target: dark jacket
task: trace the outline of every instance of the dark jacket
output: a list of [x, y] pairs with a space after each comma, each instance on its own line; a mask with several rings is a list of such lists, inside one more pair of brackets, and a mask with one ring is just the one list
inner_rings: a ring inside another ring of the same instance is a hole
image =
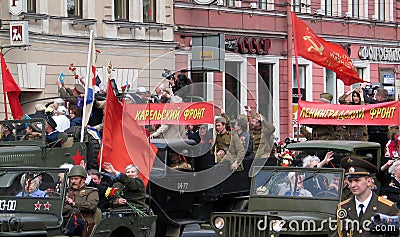
[[120, 173], [120, 175], [116, 179], [126, 187], [123, 190], [124, 195], [123, 196], [127, 201], [128, 202], [134, 205], [139, 209], [141, 210], [145, 210], [145, 204], [146, 192], [144, 184], [141, 178], [132, 178], [122, 173]]

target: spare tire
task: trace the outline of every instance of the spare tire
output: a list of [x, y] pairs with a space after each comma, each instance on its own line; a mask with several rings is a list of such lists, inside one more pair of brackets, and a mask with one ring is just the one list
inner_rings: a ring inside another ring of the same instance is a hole
[[[95, 169], [98, 170], [99, 166], [97, 158], [101, 148], [101, 143], [100, 139], [86, 129], [85, 128], [84, 137], [85, 135], [84, 142], [86, 143], [87, 149], [87, 155], [86, 153], [87, 161], [87, 170], [91, 169]], [[80, 140], [81, 128], [80, 126], [74, 126], [64, 131], [65, 133], [72, 134], [74, 138], [74, 142], [79, 142]]]

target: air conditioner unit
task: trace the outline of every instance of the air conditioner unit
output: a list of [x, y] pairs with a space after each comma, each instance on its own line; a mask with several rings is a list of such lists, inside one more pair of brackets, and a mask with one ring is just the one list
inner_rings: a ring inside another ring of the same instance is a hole
[[257, 3], [255, 2], [251, 2], [250, 4], [249, 2], [249, 7], [253, 9], [256, 9], [257, 7]]
[[345, 15], [346, 18], [351, 18], [352, 17], [352, 13], [350, 12], [346, 12]]
[[217, 0], [217, 5], [221, 6], [224, 5], [224, 0]]
[[317, 9], [314, 14], [317, 15], [324, 15], [324, 10], [320, 9]]
[[373, 21], [377, 21], [378, 19], [379, 18], [375, 15], [372, 15], [370, 19]]

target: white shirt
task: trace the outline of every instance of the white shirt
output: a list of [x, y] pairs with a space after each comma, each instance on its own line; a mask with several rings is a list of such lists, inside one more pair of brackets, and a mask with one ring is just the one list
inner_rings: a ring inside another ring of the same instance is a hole
[[57, 125], [56, 129], [61, 132], [63, 132], [69, 128], [70, 128], [70, 120], [64, 115], [57, 115], [59, 116], [54, 116], [52, 117], [56, 123]]
[[364, 206], [363, 209], [363, 213], [365, 213], [370, 201], [372, 198], [372, 190], [369, 196], [366, 200], [363, 201], [365, 202], [360, 202], [357, 198], [356, 196], [355, 199], [356, 205], [357, 215], [359, 216], [361, 209], [359, 206], [361, 204], [365, 205]]

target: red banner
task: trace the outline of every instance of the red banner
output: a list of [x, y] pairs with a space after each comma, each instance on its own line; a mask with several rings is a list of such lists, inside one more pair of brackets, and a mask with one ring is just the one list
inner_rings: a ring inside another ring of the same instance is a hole
[[327, 68], [335, 72], [337, 77], [343, 81], [345, 85], [351, 85], [358, 82], [364, 82], [359, 77], [357, 70], [353, 63], [342, 46], [326, 41], [315, 34], [304, 22], [297, 18], [296, 14], [292, 12], [293, 32], [295, 47], [297, 54], [319, 65]]
[[299, 124], [309, 124], [332, 125], [399, 125], [399, 102], [397, 101], [374, 104], [356, 105], [350, 105], [328, 104], [315, 102], [299, 101], [298, 108], [298, 120]]
[[199, 102], [195, 103], [177, 103], [155, 104], [129, 104], [125, 105], [125, 111], [123, 112], [128, 112], [132, 117], [135, 120], [141, 125], [156, 124], [173, 124], [186, 125], [190, 124], [192, 125], [209, 123], [210, 124], [214, 124], [214, 108], [213, 104], [205, 102]]

